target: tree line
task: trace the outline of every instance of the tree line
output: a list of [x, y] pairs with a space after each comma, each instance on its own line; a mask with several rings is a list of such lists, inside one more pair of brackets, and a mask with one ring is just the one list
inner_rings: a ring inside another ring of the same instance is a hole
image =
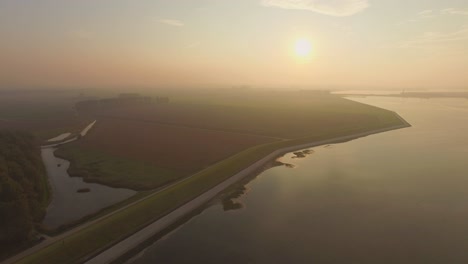
[[75, 109], [80, 112], [91, 112], [103, 110], [116, 108], [120, 108], [132, 106], [152, 105], [163, 104], [168, 104], [170, 100], [169, 97], [160, 96], [154, 97], [145, 96], [141, 96], [137, 94], [121, 94], [119, 97], [113, 98], [95, 99], [82, 101], [75, 103]]
[[44, 216], [48, 201], [48, 187], [45, 169], [41, 157], [40, 149], [35, 138], [31, 135], [25, 132], [15, 131], [0, 131], [0, 245], [7, 245], [10, 247], [14, 244], [20, 244], [30, 241], [34, 235], [35, 225], [40, 223]]

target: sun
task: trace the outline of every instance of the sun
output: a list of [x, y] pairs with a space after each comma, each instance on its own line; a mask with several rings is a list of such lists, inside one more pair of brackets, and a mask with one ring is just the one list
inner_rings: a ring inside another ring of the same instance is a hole
[[295, 53], [298, 57], [307, 57], [311, 54], [312, 50], [312, 46], [311, 42], [307, 39], [303, 38], [299, 39], [297, 39], [294, 45], [294, 49]]

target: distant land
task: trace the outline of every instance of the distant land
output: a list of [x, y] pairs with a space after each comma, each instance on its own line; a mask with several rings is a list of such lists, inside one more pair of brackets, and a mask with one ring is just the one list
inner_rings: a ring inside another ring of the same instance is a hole
[[[405, 121], [392, 111], [352, 101], [324, 90], [278, 91], [248, 90], [212, 90], [156, 91], [143, 95], [133, 92], [112, 94], [99, 91], [82, 93], [78, 91], [60, 92], [49, 91], [35, 94], [23, 93], [6, 93], [0, 99], [0, 129], [28, 131], [36, 138], [35, 152], [41, 144], [50, 147], [50, 139], [57, 139], [55, 155], [72, 163], [64, 177], [72, 176], [81, 177], [84, 181], [115, 187], [135, 190], [137, 194], [110, 207], [52, 230], [37, 221], [37, 228], [27, 232], [33, 234], [22, 240], [26, 244], [37, 238], [42, 242], [10, 260], [6, 263], [62, 263], [79, 262], [94, 257], [96, 253], [136, 233], [146, 226], [159, 220], [170, 212], [181, 209], [183, 217], [211, 199], [243, 177], [257, 173], [267, 167], [284, 151], [296, 150], [308, 145], [327, 144], [409, 126]], [[86, 136], [80, 136], [80, 131], [94, 119], [96, 123]], [[179, 217], [172, 217], [170, 222], [178, 221]], [[183, 206], [193, 201], [194, 207]], [[74, 142], [67, 140], [76, 137]], [[11, 249], [10, 255], [17, 250]]]
[[336, 93], [342, 96], [380, 96], [395, 97], [418, 98], [467, 98], [468, 100], [468, 90], [467, 92], [463, 91], [457, 92], [433, 92], [429, 91], [411, 92], [389, 93], [377, 93], [379, 94], [369, 92], [369, 93], [365, 92], [361, 93], [348, 93], [345, 91], [342, 92]]

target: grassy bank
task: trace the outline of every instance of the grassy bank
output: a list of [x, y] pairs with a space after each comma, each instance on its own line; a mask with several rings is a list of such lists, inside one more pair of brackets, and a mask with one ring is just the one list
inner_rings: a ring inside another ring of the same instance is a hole
[[130, 235], [150, 223], [185, 203], [245, 168], [261, 158], [278, 149], [287, 147], [349, 135], [402, 124], [398, 118], [390, 118], [377, 123], [372, 126], [358, 127], [326, 134], [319, 134], [293, 140], [275, 142], [253, 147], [234, 155], [203, 170], [189, 178], [147, 199], [100, 221], [95, 224], [67, 237], [64, 241], [59, 241], [19, 261], [19, 263], [70, 263], [79, 262], [84, 258]]
[[92, 221], [98, 219], [115, 211], [137, 201], [151, 194], [156, 191], [141, 191], [127, 199], [104, 208], [94, 213], [85, 216], [75, 221], [65, 224], [53, 229], [47, 227], [42, 225], [38, 226], [37, 228], [39, 232], [48, 236], [56, 236], [64, 233], [84, 223]]
[[[77, 147], [73, 145], [69, 145], [57, 149], [54, 154], [60, 158], [70, 161], [70, 167], [68, 170], [69, 175], [73, 177], [82, 177], [87, 182], [92, 182], [99, 183], [114, 187], [123, 187], [135, 190], [150, 190], [167, 184], [179, 179], [182, 175], [172, 170], [157, 167], [147, 162], [110, 155], [99, 150]], [[155, 174], [159, 177], [154, 177]]]

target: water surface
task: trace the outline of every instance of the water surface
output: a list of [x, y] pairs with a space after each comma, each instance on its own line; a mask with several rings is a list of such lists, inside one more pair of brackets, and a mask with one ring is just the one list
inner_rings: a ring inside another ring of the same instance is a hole
[[[46, 148], [41, 150], [42, 157], [46, 168], [52, 190], [52, 200], [47, 210], [46, 218], [42, 221], [48, 227], [54, 228], [64, 224], [69, 223], [89, 214], [96, 212], [103, 208], [130, 197], [136, 193], [132, 190], [117, 188], [113, 188], [98, 184], [84, 182], [82, 178], [76, 177], [70, 177], [67, 172], [69, 165], [68, 161], [55, 157], [53, 153], [56, 148]], [[90, 192], [82, 193], [76, 191], [83, 188], [89, 188]]]
[[[42, 149], [47, 148], [56, 147], [60, 145], [68, 144], [69, 143], [77, 140], [81, 137], [86, 136], [90, 129], [94, 126], [97, 121], [98, 120], [95, 120], [89, 124], [81, 131], [79, 135], [62, 142], [60, 142], [57, 144], [49, 144], [41, 146]], [[65, 139], [71, 135], [71, 133], [64, 133], [54, 138], [48, 140], [48, 142], [59, 141]], [[66, 134], [67, 134], [67, 136], [63, 136]]]
[[82, 136], [86, 136], [86, 135], [89, 131], [95, 124], [98, 121], [96, 120], [95, 120], [91, 123], [80, 132], [81, 137]]
[[344, 143], [313, 148], [315, 152], [302, 159], [293, 158], [292, 154], [285, 155], [281, 160], [295, 165], [295, 168], [276, 167], [263, 172], [247, 186], [248, 192], [240, 199], [244, 209], [225, 212], [220, 203], [212, 206], [169, 235], [145, 249], [130, 261], [137, 264], [152, 263], [357, 263], [468, 263], [468, 135], [468, 99], [430, 99], [366, 97], [355, 100], [396, 111], [408, 121], [413, 127], [370, 136]]
[[63, 140], [71, 135], [71, 133], [67, 132], [69, 133], [63, 133], [55, 137], [49, 139], [46, 141], [51, 142], [59, 141]]
[[[70, 164], [68, 161], [59, 158], [54, 155], [55, 148], [51, 146], [43, 146], [41, 149], [41, 156], [46, 168], [48, 178], [52, 191], [52, 200], [47, 209], [46, 215], [43, 221], [44, 225], [50, 228], [56, 228], [62, 225], [71, 223], [85, 216], [99, 211], [99, 210], [126, 199], [137, 193], [135, 191], [127, 189], [108, 187], [100, 184], [84, 182], [82, 178], [78, 177], [70, 177], [67, 171]], [[80, 134], [82, 137], [86, 135], [96, 122], [96, 120], [87, 126]], [[77, 140], [77, 137], [62, 143], [65, 144]], [[78, 190], [86, 190], [86, 192], [78, 192]]]

